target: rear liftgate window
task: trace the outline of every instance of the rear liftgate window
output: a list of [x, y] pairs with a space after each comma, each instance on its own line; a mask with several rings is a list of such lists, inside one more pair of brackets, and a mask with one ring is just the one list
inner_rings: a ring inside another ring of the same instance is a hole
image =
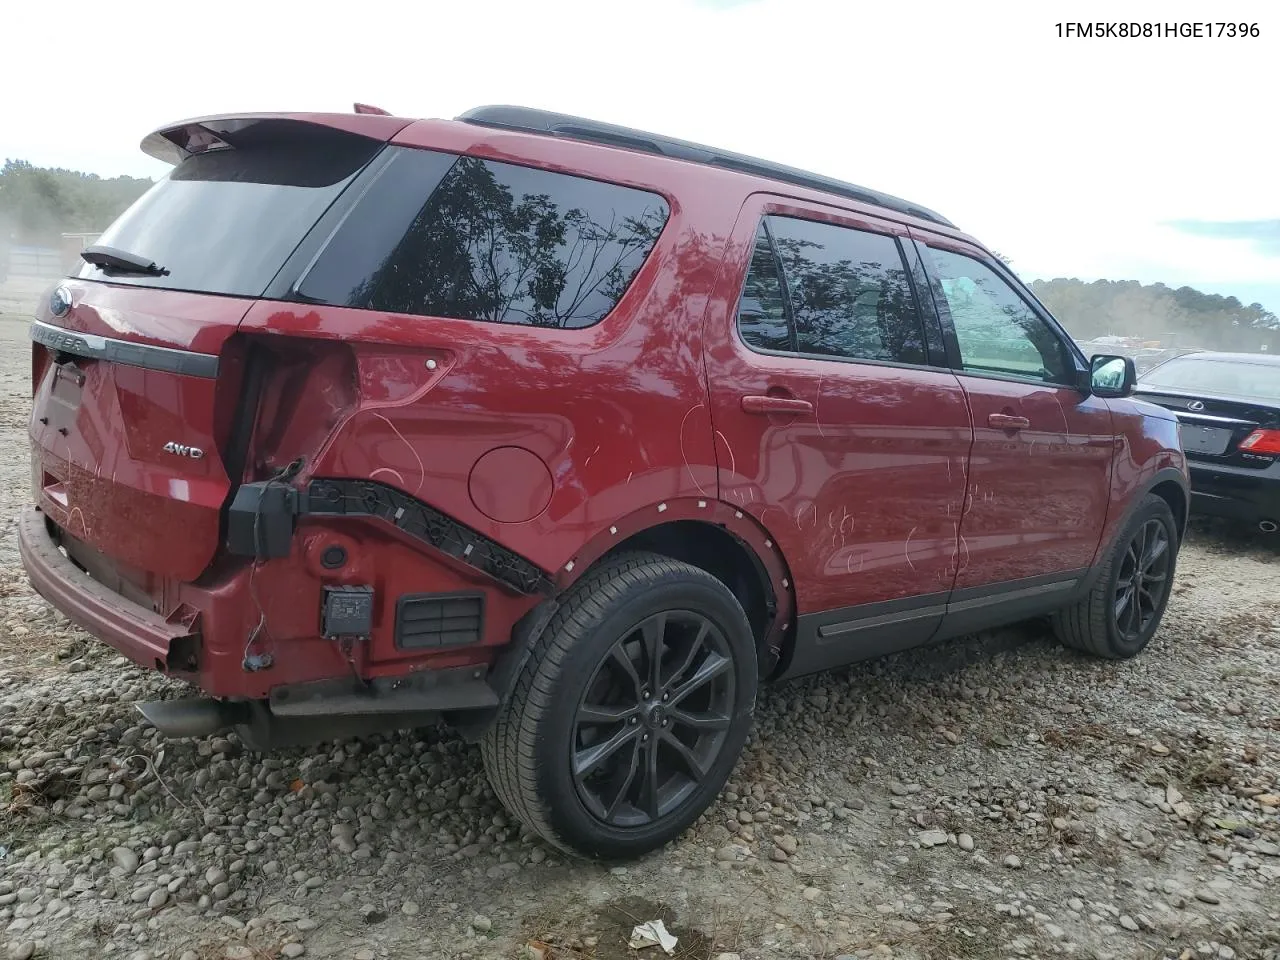
[[598, 322], [616, 306], [655, 243], [670, 213], [663, 198], [645, 191], [521, 166], [422, 150], [400, 149], [346, 217], [295, 292], [299, 300], [388, 312], [560, 328], [582, 328]]
[[334, 129], [284, 120], [268, 120], [249, 125], [237, 133], [234, 148], [195, 155], [184, 160], [117, 219], [97, 242], [153, 261], [168, 273], [161, 276], [110, 271], [85, 263], [79, 277], [130, 285], [240, 296], [259, 297], [301, 240], [357, 173], [383, 145], [379, 142]]

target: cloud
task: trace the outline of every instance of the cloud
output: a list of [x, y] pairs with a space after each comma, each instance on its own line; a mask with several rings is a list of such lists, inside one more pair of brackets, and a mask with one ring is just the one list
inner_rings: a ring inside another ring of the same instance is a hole
[[1267, 256], [1280, 256], [1280, 219], [1268, 220], [1242, 220], [1224, 221], [1202, 220], [1185, 220], [1171, 221], [1169, 225], [1180, 231], [1197, 236], [1218, 239], [1250, 241], [1259, 252]]
[[760, 0], [691, 0], [693, 5], [699, 7], [713, 9], [728, 9], [746, 6], [755, 3], [760, 2]]

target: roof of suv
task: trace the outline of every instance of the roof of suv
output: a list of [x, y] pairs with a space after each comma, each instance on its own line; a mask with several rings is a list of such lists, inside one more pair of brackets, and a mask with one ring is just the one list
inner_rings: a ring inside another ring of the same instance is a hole
[[625, 127], [552, 112], [516, 106], [500, 105], [474, 108], [458, 116], [456, 120], [477, 125], [603, 144], [736, 171], [829, 193], [892, 210], [954, 229], [955, 224], [928, 208], [881, 192], [792, 167], [708, 146]]

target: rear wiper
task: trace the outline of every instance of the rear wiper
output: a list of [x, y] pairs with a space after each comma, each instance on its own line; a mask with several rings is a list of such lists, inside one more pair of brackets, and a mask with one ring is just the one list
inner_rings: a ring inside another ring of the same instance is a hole
[[168, 276], [169, 270], [136, 254], [110, 246], [98, 245], [91, 245], [82, 250], [80, 256], [87, 262], [110, 272], [140, 274], [152, 276]]

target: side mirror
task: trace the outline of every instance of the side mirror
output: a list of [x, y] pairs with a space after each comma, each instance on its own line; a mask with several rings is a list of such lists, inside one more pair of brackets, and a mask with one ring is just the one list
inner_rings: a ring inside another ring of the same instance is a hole
[[1133, 392], [1137, 379], [1136, 367], [1132, 358], [1115, 355], [1100, 355], [1092, 356], [1090, 364], [1090, 392], [1097, 396], [1107, 398], [1120, 398], [1129, 396]]

